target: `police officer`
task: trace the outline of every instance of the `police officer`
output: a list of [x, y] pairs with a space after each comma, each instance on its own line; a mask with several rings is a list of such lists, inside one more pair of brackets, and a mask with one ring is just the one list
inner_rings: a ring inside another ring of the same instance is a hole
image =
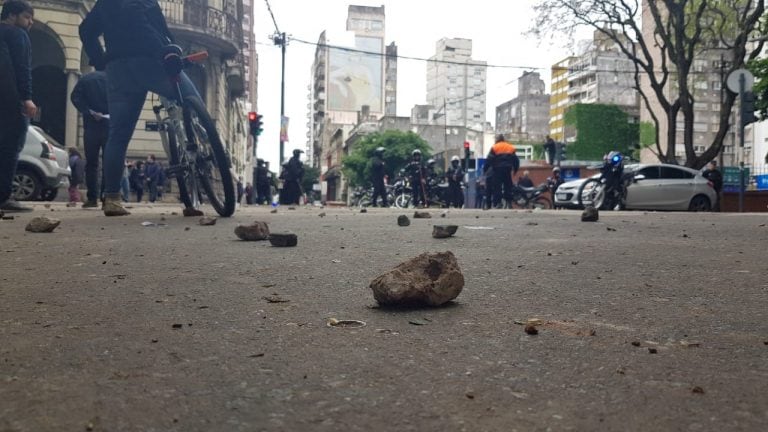
[[254, 179], [256, 186], [256, 197], [255, 202], [259, 205], [266, 203], [269, 204], [271, 200], [270, 193], [270, 177], [268, 169], [266, 167], [263, 159], [257, 159], [257, 166], [254, 170]]
[[558, 167], [554, 167], [552, 170], [552, 176], [547, 179], [547, 185], [551, 195], [553, 205], [555, 208], [559, 208], [555, 203], [555, 196], [556, 192], [560, 185], [564, 183], [564, 181], [561, 175], [561, 169]]
[[301, 193], [301, 183], [303, 179], [304, 169], [302, 162], [300, 160], [300, 154], [304, 152], [298, 148], [293, 151], [293, 156], [284, 165], [284, 169], [282, 175], [284, 182], [283, 188], [281, 192], [281, 203], [286, 204], [299, 204]]
[[461, 166], [461, 162], [459, 156], [453, 156], [451, 160], [451, 165], [446, 172], [446, 176], [448, 181], [448, 193], [449, 205], [453, 206], [457, 208], [462, 208], [464, 204], [464, 197], [462, 192], [461, 185], [464, 176], [464, 172]]
[[412, 191], [412, 202], [415, 207], [422, 205], [427, 205], [427, 199], [426, 170], [421, 158], [422, 155], [420, 150], [416, 149], [412, 151], [412, 159], [406, 167], [406, 171], [408, 174], [410, 180]]
[[384, 147], [377, 147], [374, 151], [371, 163], [371, 180], [374, 188], [371, 200], [373, 208], [377, 206], [378, 197], [381, 197], [382, 201], [382, 207], [388, 207], [386, 187], [385, 186], [384, 178], [386, 174], [385, 169], [385, 163], [383, 157], [385, 149]]
[[487, 157], [486, 163], [493, 169], [493, 191], [492, 196], [493, 206], [498, 208], [501, 207], [501, 199], [511, 199], [513, 186], [512, 177], [518, 171], [520, 163], [516, 154], [516, 150], [515, 146], [505, 140], [504, 135], [499, 134]]

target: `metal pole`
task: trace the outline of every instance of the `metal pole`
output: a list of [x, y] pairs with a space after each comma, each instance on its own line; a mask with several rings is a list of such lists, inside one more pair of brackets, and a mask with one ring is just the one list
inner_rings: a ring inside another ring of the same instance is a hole
[[285, 66], [286, 44], [286, 35], [284, 31], [279, 37], [281, 48], [282, 60], [281, 83], [281, 98], [280, 121], [280, 127], [279, 131], [280, 135], [279, 160], [280, 166], [282, 166], [284, 159], [284, 148], [285, 144], [283, 139], [282, 128], [282, 124], [285, 112]]
[[739, 140], [740, 147], [739, 182], [739, 200], [738, 211], [743, 213], [744, 207], [745, 181], [744, 160], [745, 126], [743, 116], [743, 108], [746, 83], [746, 78], [743, 73], [739, 75], [739, 87], [740, 107], [742, 110], [740, 110], [739, 126], [740, 135]]

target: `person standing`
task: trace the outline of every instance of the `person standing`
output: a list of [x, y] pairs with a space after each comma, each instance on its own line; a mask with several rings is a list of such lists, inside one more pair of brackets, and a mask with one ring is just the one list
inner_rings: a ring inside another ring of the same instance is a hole
[[490, 165], [493, 170], [493, 186], [494, 190], [493, 197], [493, 207], [500, 208], [502, 204], [502, 198], [505, 200], [511, 199], [513, 185], [512, 178], [519, 168], [519, 159], [516, 154], [516, 150], [515, 146], [505, 140], [504, 135], [499, 134], [487, 157], [486, 163]]
[[421, 205], [428, 205], [427, 200], [426, 168], [422, 162], [422, 154], [420, 150], [416, 149], [412, 151], [412, 159], [406, 167], [406, 171], [409, 177], [412, 191], [412, 203], [414, 207], [418, 207]]
[[24, 146], [30, 118], [36, 116], [37, 108], [32, 99], [31, 52], [31, 44], [28, 32], [33, 23], [34, 9], [24, 0], [6, 0], [0, 13], [0, 121], [0, 173], [0, 210], [10, 212], [32, 211], [32, 208], [21, 205], [12, 197], [13, 185], [19, 155]]
[[253, 204], [254, 190], [254, 189], [251, 183], [247, 181], [244, 191], [246, 200], [246, 204], [249, 205]]
[[129, 202], [130, 196], [131, 187], [130, 182], [130, 176], [133, 166], [133, 165], [126, 160], [122, 178], [121, 179], [121, 191], [122, 199], [125, 203]]
[[127, 148], [146, 100], [147, 92], [152, 92], [172, 99], [176, 99], [176, 88], [171, 82], [169, 76], [177, 77], [182, 97], [199, 97], [197, 90], [182, 69], [181, 48], [175, 45], [158, 0], [98, 0], [80, 25], [79, 34], [90, 63], [97, 68], [105, 67], [108, 84], [107, 88], [110, 114], [110, 133], [104, 152], [104, 198], [103, 211], [106, 216], [121, 216], [130, 214], [123, 206], [120, 200], [120, 184]]
[[70, 97], [72, 103], [83, 116], [85, 161], [85, 180], [87, 188], [87, 199], [82, 208], [94, 208], [98, 206], [98, 201], [101, 197], [101, 188], [103, 184], [99, 167], [104, 147], [108, 138], [109, 128], [109, 113], [107, 99], [107, 88], [106, 73], [102, 70], [97, 70], [82, 76], [73, 90]]
[[293, 156], [284, 165], [283, 176], [284, 184], [281, 193], [281, 203], [286, 204], [299, 204], [301, 193], [301, 183], [303, 179], [304, 169], [302, 162], [300, 160], [300, 154], [304, 152], [298, 148], [293, 151]]
[[258, 205], [271, 203], [271, 189], [270, 174], [263, 159], [257, 159], [257, 166], [254, 172], [256, 187], [256, 198], [255, 203]]
[[135, 191], [138, 204], [142, 201], [144, 190], [145, 176], [144, 165], [142, 161], [137, 161], [130, 174], [130, 182], [134, 191]]
[[69, 206], [74, 206], [81, 201], [81, 196], [79, 188], [84, 182], [86, 164], [78, 150], [73, 147], [68, 148], [69, 160], [69, 166], [71, 170], [70, 184], [68, 189], [69, 195]]
[[480, 209], [484, 208], [484, 202], [486, 194], [486, 189], [487, 177], [485, 174], [481, 174], [476, 180], [475, 203], [475, 208]]
[[702, 176], [713, 183], [713, 188], [716, 193], [716, 201], [712, 207], [713, 211], [718, 212], [720, 211], [720, 198], [723, 185], [723, 177], [717, 166], [717, 162], [713, 160], [708, 164], [706, 169], [702, 172]]
[[385, 151], [385, 147], [377, 147], [374, 151], [371, 163], [371, 179], [373, 186], [373, 192], [371, 200], [372, 204], [372, 207], [376, 207], [378, 198], [381, 197], [382, 201], [382, 207], [389, 207], [387, 200], [387, 193], [384, 179], [386, 175], [386, 166], [383, 157]]
[[148, 188], [149, 188], [149, 201], [153, 203], [157, 200], [158, 189], [161, 179], [161, 171], [162, 169], [157, 162], [154, 154], [150, 154], [147, 158], [146, 164], [144, 168], [144, 172]]
[[555, 209], [560, 208], [555, 204], [556, 200], [555, 194], [560, 185], [564, 183], [564, 181], [561, 175], [561, 169], [558, 167], [554, 167], [552, 170], [552, 176], [547, 179], [547, 185], [551, 195], [551, 200]]
[[453, 156], [451, 160], [451, 165], [446, 172], [446, 176], [448, 181], [448, 196], [449, 202], [448, 204], [456, 208], [462, 208], [464, 205], [464, 197], [461, 186], [464, 176], [464, 172], [462, 167], [460, 158], [457, 156]]
[[240, 205], [244, 194], [245, 193], [242, 176], [239, 176], [236, 185], [237, 200], [237, 204]]

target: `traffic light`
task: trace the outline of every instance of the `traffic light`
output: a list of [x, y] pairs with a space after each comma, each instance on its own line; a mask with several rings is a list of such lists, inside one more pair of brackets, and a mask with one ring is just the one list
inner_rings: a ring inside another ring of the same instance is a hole
[[748, 125], [757, 121], [757, 117], [755, 115], [755, 96], [753, 92], [749, 91], [744, 93], [741, 102], [741, 110], [740, 114], [742, 126]]
[[465, 141], [463, 145], [464, 147], [464, 155], [465, 159], [469, 159], [470, 157], [470, 143], [467, 141]]
[[566, 147], [565, 143], [559, 143], [557, 144], [558, 148], [558, 161], [562, 161], [567, 159], [566, 148]]
[[263, 131], [263, 127], [262, 129], [263, 124], [262, 119], [263, 116], [258, 114], [255, 112], [249, 112], [248, 116], [250, 128], [250, 134], [257, 138]]

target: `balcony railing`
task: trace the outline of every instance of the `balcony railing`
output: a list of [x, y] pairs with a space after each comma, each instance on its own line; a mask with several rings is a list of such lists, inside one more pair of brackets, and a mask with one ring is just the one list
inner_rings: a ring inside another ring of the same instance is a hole
[[[160, 0], [159, 2], [169, 26], [188, 26], [201, 33], [225, 40], [238, 50], [242, 42], [242, 28], [239, 21], [234, 13], [209, 6], [207, 0]], [[232, 9], [232, 0], [224, 0], [224, 9]]]

